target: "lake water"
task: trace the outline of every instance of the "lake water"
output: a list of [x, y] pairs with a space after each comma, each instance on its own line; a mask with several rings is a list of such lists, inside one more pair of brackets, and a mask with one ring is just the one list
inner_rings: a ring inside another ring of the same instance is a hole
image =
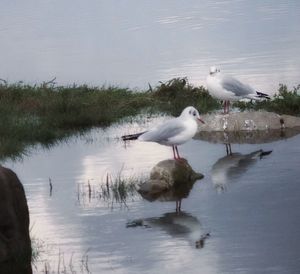
[[186, 1], [172, 0], [161, 1], [117, 0], [106, 1], [92, 0], [87, 2], [78, 0], [11, 1], [3, 0], [0, 11], [0, 59], [5, 66], [0, 66], [0, 78], [13, 82], [22, 80], [31, 83], [47, 81], [56, 76], [58, 84], [86, 83], [95, 85], [114, 84], [131, 87], [148, 88], [148, 83], [155, 85], [160, 81], [169, 80], [174, 77], [187, 77], [192, 84], [204, 84], [210, 66], [219, 65], [224, 72], [236, 76], [259, 90], [271, 93], [278, 89], [278, 83], [284, 83], [290, 87], [299, 84], [300, 72], [300, 2], [296, 0], [220, 0], [216, 1], [200, 0], [190, 0]]
[[[55, 271], [65, 265], [70, 274], [73, 268], [78, 272], [109, 273], [297, 273], [300, 266], [300, 217], [299, 181], [300, 135], [267, 143], [253, 144], [232, 144], [232, 152], [241, 154], [226, 158], [225, 144], [215, 144], [196, 139], [180, 147], [180, 151], [196, 172], [204, 173], [204, 179], [196, 182], [188, 197], [182, 201], [182, 213], [175, 214], [175, 202], [147, 202], [137, 194], [126, 200], [126, 204], [94, 197], [108, 177], [145, 178], [158, 162], [173, 157], [170, 148], [151, 143], [133, 142], [126, 146], [116, 137], [147, 127], [149, 123], [159, 123], [159, 118], [128, 124], [117, 125], [104, 130], [96, 128], [85, 136], [74, 137], [47, 150], [37, 145], [22, 161], [13, 162], [9, 160], [0, 163], [16, 172], [24, 185], [30, 209], [31, 231], [35, 246], [40, 246], [41, 252], [34, 270], [37, 274], [44, 270], [45, 264]], [[0, 59], [4, 65], [0, 67], [0, 78], [12, 82], [40, 83], [56, 77], [57, 84], [87, 83], [92, 85], [113, 84], [143, 89], [174, 77], [187, 77], [192, 84], [203, 85], [210, 65], [218, 65], [226, 73], [234, 75], [261, 91], [273, 93], [281, 82], [291, 87], [300, 83], [300, 0], [254, 0], [184, 1], [174, 0], [158, 1], [118, 0], [104, 1], [95, 0], [87, 1], [71, 0], [17, 1], [3, 0], [0, 11]], [[249, 154], [260, 149], [272, 152], [261, 159], [249, 160]], [[202, 248], [196, 248], [195, 241], [210, 233]], [[87, 190], [90, 184], [94, 196], [89, 199]], [[53, 185], [52, 196], [49, 192], [49, 179]], [[143, 224], [135, 227], [127, 224]]]
[[[47, 263], [54, 272], [65, 264], [68, 273], [72, 273], [69, 264], [80, 273], [88, 273], [87, 268], [92, 273], [252, 273], [297, 273], [300, 266], [300, 220], [299, 215], [300, 201], [299, 197], [300, 189], [299, 179], [300, 135], [267, 143], [253, 144], [230, 144], [234, 157], [226, 156], [225, 144], [216, 144], [194, 139], [178, 148], [195, 171], [204, 174], [204, 179], [196, 182], [188, 197], [182, 200], [182, 213], [175, 214], [175, 202], [149, 202], [141, 198], [137, 193], [126, 200], [126, 204], [87, 196], [89, 183], [94, 193], [101, 185], [105, 187], [106, 176], [116, 176], [120, 173], [122, 178], [140, 177], [146, 178], [151, 170], [158, 162], [173, 157], [171, 148], [152, 143], [132, 142], [125, 146], [117, 137], [125, 133], [134, 132], [160, 122], [163, 118], [139, 119], [133, 123], [116, 125], [104, 130], [96, 128], [82, 137], [74, 137], [63, 143], [58, 144], [49, 150], [38, 147], [32, 149], [31, 154], [16, 162], [8, 160], [2, 164], [16, 172], [24, 185], [29, 205], [33, 239], [41, 245], [41, 252], [34, 271], [39, 274]], [[249, 159], [249, 154], [260, 149], [271, 153], [261, 158]], [[195, 241], [208, 233], [211, 235], [205, 240], [203, 248], [196, 248]], [[52, 196], [49, 192], [49, 177], [53, 185]], [[128, 225], [133, 223], [143, 224], [134, 226]]]

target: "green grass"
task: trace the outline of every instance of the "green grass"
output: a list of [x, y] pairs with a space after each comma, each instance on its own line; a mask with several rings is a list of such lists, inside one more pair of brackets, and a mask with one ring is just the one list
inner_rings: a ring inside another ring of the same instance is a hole
[[209, 95], [208, 91], [202, 86], [198, 87], [194, 87], [193, 85], [189, 84], [186, 78], [176, 78], [164, 83], [160, 83], [153, 91], [150, 86], [150, 91], [152, 91], [152, 96], [156, 103], [156, 107], [160, 110], [166, 112], [175, 116], [179, 115], [183, 109], [187, 106], [191, 105], [195, 107], [202, 113], [206, 113], [221, 107], [220, 103]]
[[128, 208], [127, 201], [136, 198], [137, 193], [137, 189], [140, 183], [144, 181], [143, 177], [126, 177], [121, 176], [121, 170], [115, 177], [107, 173], [106, 181], [99, 184], [91, 184], [88, 180], [87, 184], [78, 184], [77, 195], [77, 199], [78, 203], [84, 206], [91, 203], [96, 203], [103, 202], [107, 205], [112, 209], [116, 206]]
[[149, 105], [151, 98], [140, 93], [130, 91], [126, 89], [116, 88], [112, 87], [104, 88], [82, 86], [60, 87], [31, 86], [18, 84], [12, 85], [0, 85], [0, 158], [11, 156], [16, 156], [25, 152], [26, 147], [37, 142], [46, 145], [50, 145], [61, 139], [77, 132], [81, 132], [93, 126], [107, 126], [121, 118], [128, 115], [136, 115], [143, 108]]
[[137, 115], [145, 108], [149, 112], [163, 111], [176, 116], [186, 105], [193, 105], [206, 112], [219, 104], [202, 88], [195, 88], [187, 83], [183, 84], [183, 79], [174, 79], [153, 89], [144, 92], [117, 87], [89, 87], [85, 85], [79, 86], [74, 85], [65, 87], [50, 85], [28, 85], [21, 83], [14, 84], [0, 83], [0, 159], [7, 157], [17, 157], [25, 153], [28, 146], [38, 143], [50, 146], [56, 142], [72, 134], [84, 132], [85, 130], [95, 126], [105, 127], [125, 117]]
[[262, 109], [280, 114], [286, 114], [291, 115], [300, 116], [300, 85], [299, 85], [291, 90], [288, 90], [287, 85], [280, 84], [279, 87], [278, 92], [272, 100], [268, 100], [258, 101], [254, 103], [252, 102], [238, 102], [234, 105], [242, 110], [242, 111], [247, 110], [258, 110]]
[[[221, 108], [221, 103], [212, 98], [204, 87], [196, 87], [188, 83], [187, 78], [176, 78], [164, 83], [160, 82], [154, 89], [149, 84], [149, 90], [145, 91], [132, 90], [111, 86], [94, 87], [85, 85], [77, 86], [55, 86], [54, 84], [28, 85], [22, 83], [10, 84], [0, 81], [0, 160], [9, 157], [19, 157], [26, 153], [32, 144], [40, 143], [45, 146], [50, 146], [63, 139], [73, 134], [80, 134], [86, 130], [96, 126], [105, 127], [126, 117], [132, 117], [142, 112], [149, 113], [162, 112], [176, 116], [188, 105], [192, 105], [198, 109], [200, 113], [204, 113]], [[286, 86], [280, 85], [279, 94], [274, 100], [251, 103], [239, 103], [235, 104], [242, 110], [249, 109], [264, 109], [277, 112], [298, 115], [300, 114], [300, 96], [296, 94], [300, 90], [300, 86], [289, 92]]]
[[58, 249], [57, 252], [57, 257], [49, 259], [47, 256], [50, 250], [48, 245], [44, 242], [38, 241], [32, 241], [32, 247], [34, 251], [31, 264], [32, 264], [33, 273], [57, 274], [62, 273], [66, 274], [68, 273], [72, 274], [77, 273], [92, 273], [89, 269], [89, 254], [88, 256], [89, 249], [84, 253], [81, 256], [77, 254], [72, 253], [72, 254], [68, 256], [66, 255]]

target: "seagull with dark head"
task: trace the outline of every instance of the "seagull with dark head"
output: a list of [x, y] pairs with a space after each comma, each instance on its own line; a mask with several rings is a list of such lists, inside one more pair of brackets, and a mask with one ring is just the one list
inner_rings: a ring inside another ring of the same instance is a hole
[[206, 80], [208, 90], [211, 95], [216, 98], [224, 101], [224, 114], [229, 113], [229, 109], [230, 101], [237, 101], [244, 98], [257, 100], [262, 99], [270, 99], [269, 95], [261, 92], [256, 91], [250, 86], [246, 84], [242, 83], [238, 80], [230, 76], [224, 75], [216, 66], [212, 66]]

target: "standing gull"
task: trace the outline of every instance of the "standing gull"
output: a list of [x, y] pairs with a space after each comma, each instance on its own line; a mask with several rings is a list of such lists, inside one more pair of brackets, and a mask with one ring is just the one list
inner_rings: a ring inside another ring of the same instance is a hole
[[256, 91], [248, 85], [242, 83], [236, 79], [230, 76], [225, 75], [220, 72], [221, 71], [214, 66], [210, 68], [210, 72], [206, 80], [208, 90], [211, 95], [216, 98], [224, 101], [224, 114], [229, 113], [229, 109], [230, 101], [237, 101], [244, 98], [253, 99], [257, 100], [260, 99], [270, 99], [269, 95]]
[[178, 150], [177, 146], [182, 144], [193, 138], [197, 131], [198, 127], [197, 121], [204, 122], [200, 117], [199, 113], [194, 107], [190, 106], [184, 109], [179, 117], [174, 118], [165, 122], [157, 127], [144, 132], [139, 133], [130, 135], [126, 135], [122, 136], [123, 141], [130, 140], [135, 140], [137, 139], [141, 141], [156, 142], [160, 144], [168, 146], [172, 146], [174, 159], [181, 159]]

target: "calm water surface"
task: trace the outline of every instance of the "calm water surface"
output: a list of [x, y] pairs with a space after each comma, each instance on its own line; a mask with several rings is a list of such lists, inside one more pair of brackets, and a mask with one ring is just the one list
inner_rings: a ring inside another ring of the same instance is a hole
[[[36, 264], [36, 273], [41, 272], [46, 260], [55, 271], [59, 262], [65, 261], [67, 268], [72, 257], [72, 265], [78, 270], [83, 267], [81, 261], [88, 259], [89, 270], [93, 273], [297, 273], [300, 266], [300, 220], [299, 216], [300, 202], [299, 166], [300, 152], [300, 135], [269, 143], [245, 145], [232, 144], [232, 151], [240, 154], [241, 162], [235, 162], [226, 156], [226, 150], [224, 144], [214, 144], [195, 139], [180, 147], [180, 152], [188, 161], [195, 171], [203, 173], [206, 178], [196, 182], [188, 197], [182, 201], [182, 214], [175, 215], [175, 202], [149, 202], [144, 200], [137, 194], [127, 200], [126, 205], [98, 199], [89, 200], [87, 196], [82, 196], [78, 201], [78, 186], [82, 186], [87, 190], [88, 181], [94, 189], [105, 183], [107, 173], [115, 176], [121, 171], [121, 177], [149, 176], [150, 169], [160, 161], [172, 157], [172, 152], [170, 148], [151, 143], [133, 142], [126, 146], [115, 137], [158, 123], [159, 118], [139, 123], [116, 125], [105, 130], [95, 129], [85, 136], [73, 138], [48, 150], [37, 147], [22, 161], [1, 163], [16, 172], [23, 183], [27, 194], [31, 217], [32, 234], [35, 238], [43, 241], [41, 257]], [[260, 149], [273, 152], [261, 159], [248, 161], [248, 154]], [[211, 235], [205, 242], [203, 248], [197, 249], [194, 242], [207, 232]], [[126, 227], [136, 220], [142, 221], [145, 226]], [[49, 177], [53, 185], [52, 196], [49, 196]]]
[[161, 80], [169, 80], [174, 77], [187, 77], [193, 84], [204, 84], [210, 65], [220, 65], [223, 71], [235, 75], [260, 90], [271, 92], [277, 89], [279, 83], [284, 83], [291, 87], [299, 83], [300, 73], [300, 2], [296, 0], [219, 0], [215, 1], [203, 0], [190, 0], [186, 1], [172, 0], [161, 1], [117, 0], [106, 1], [92, 0], [87, 2], [78, 0], [51, 0], [37, 1], [33, 0], [19, 1], [3, 0], [0, 11], [0, 59], [5, 66], [0, 66], [0, 78], [10, 81], [22, 81], [33, 83], [49, 80], [56, 76], [58, 84], [86, 83], [98, 85], [107, 84], [118, 84], [133, 87], [148, 88], [148, 83], [156, 84]]
[[[246, 145], [232, 145], [233, 152], [240, 153], [241, 164], [226, 158], [225, 145], [193, 140], [179, 148], [195, 171], [203, 173], [206, 177], [195, 184], [188, 198], [182, 201], [183, 214], [175, 215], [175, 202], [147, 202], [137, 195], [127, 200], [126, 205], [98, 199], [89, 200], [82, 192], [90, 184], [96, 191], [106, 181], [106, 175], [130, 177], [147, 177], [152, 167], [161, 161], [172, 157], [171, 149], [157, 144], [134, 142], [125, 147], [116, 137], [147, 126], [147, 123], [126, 124], [102, 130], [96, 129], [79, 138], [75, 137], [48, 150], [37, 147], [21, 161], [1, 163], [14, 170], [24, 184], [30, 208], [32, 235], [42, 242], [42, 253], [34, 271], [41, 272], [46, 261], [54, 269], [64, 261], [67, 268], [71, 259], [75, 269], [88, 272], [80, 260], [87, 261], [91, 273], [297, 273], [300, 266], [299, 170], [300, 148], [300, 135], [270, 143]], [[276, 90], [279, 82], [291, 87], [300, 83], [300, 2], [279, 0], [178, 1], [79, 1], [75, 0], [15, 1], [3, 0], [0, 11], [0, 59], [5, 66], [0, 66], [0, 78], [13, 82], [21, 80], [31, 83], [41, 82], [56, 77], [58, 84], [83, 83], [99, 85], [116, 84], [142, 88], [175, 77], [187, 77], [193, 84], [204, 84], [208, 69], [212, 65], [220, 65], [223, 71], [234, 75], [266, 93]], [[247, 155], [259, 149], [273, 152], [262, 159], [248, 161]], [[211, 235], [200, 250], [195, 247], [195, 240], [207, 233]], [[125, 227], [136, 220], [141, 220], [146, 226]], [[49, 194], [49, 177], [53, 185], [52, 197]]]

